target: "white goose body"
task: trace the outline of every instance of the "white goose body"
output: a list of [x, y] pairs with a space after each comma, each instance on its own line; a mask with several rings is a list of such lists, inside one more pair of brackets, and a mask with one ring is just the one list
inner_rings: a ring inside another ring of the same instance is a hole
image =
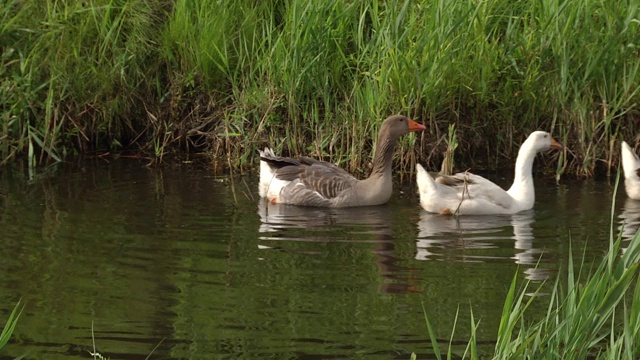
[[640, 200], [640, 160], [638, 156], [628, 144], [623, 140], [621, 147], [622, 164], [625, 180], [625, 189], [628, 197], [635, 200]]
[[344, 207], [367, 206], [384, 204], [390, 199], [392, 192], [392, 163], [393, 153], [398, 138], [411, 131], [422, 131], [425, 127], [403, 116], [395, 115], [389, 117], [382, 123], [375, 152], [372, 172], [368, 179], [358, 180], [346, 171], [330, 163], [306, 157], [295, 158], [277, 157], [269, 147], [260, 151], [260, 172], [259, 195], [272, 203], [279, 203], [305, 206], [328, 207]]
[[434, 179], [421, 165], [417, 163], [417, 182], [420, 198], [420, 204], [426, 211], [446, 215], [478, 215], [501, 214], [513, 214], [533, 208], [535, 198], [535, 192], [532, 174], [532, 167], [535, 156], [538, 152], [552, 148], [561, 148], [560, 144], [552, 138], [548, 132], [537, 131], [532, 133], [522, 145], [518, 153], [515, 168], [515, 177], [512, 186], [506, 191], [496, 184], [481, 176], [467, 172], [455, 174], [451, 176], [441, 175]]

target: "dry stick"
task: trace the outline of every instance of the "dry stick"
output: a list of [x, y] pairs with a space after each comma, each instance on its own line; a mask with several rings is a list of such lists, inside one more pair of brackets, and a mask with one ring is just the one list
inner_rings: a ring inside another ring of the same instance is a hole
[[440, 144], [445, 141], [445, 136], [443, 135], [439, 137], [438, 137], [435, 144], [434, 143], [433, 148], [434, 150], [430, 151], [426, 159], [427, 162], [431, 162], [431, 158], [437, 153], [435, 150]]
[[149, 354], [145, 359], [146, 360], [148, 360], [153, 353], [160, 345], [166, 338], [163, 338], [152, 350]]
[[96, 354], [97, 354], [95, 346], [94, 326], [94, 322], [92, 320], [91, 327], [92, 342], [93, 346], [93, 354], [94, 360], [96, 360]]
[[233, 174], [230, 174], [230, 179], [232, 194], [234, 199], [234, 203], [236, 208], [238, 207], [238, 203], [235, 188], [235, 183]]
[[454, 211], [454, 215], [458, 214], [462, 203], [464, 200], [465, 192], [468, 196], [469, 195], [468, 188], [468, 170], [466, 170], [465, 173], [465, 175], [463, 179], [464, 183], [463, 186], [463, 190], [461, 199], [455, 212]]
[[[41, 154], [40, 155], [39, 163], [41, 166], [43, 160], [47, 142], [51, 128], [51, 122], [48, 115], [47, 117], [45, 114], [45, 119], [46, 127], [42, 142]], [[55, 136], [53, 134], [52, 137], [54, 137], [51, 141], [52, 145], [54, 143]], [[55, 119], [53, 128], [55, 129]], [[51, 115], [55, 118], [55, 114]]]
[[258, 127], [255, 132], [251, 140], [251, 143], [254, 143], [255, 139], [261, 130], [268, 114], [273, 106], [276, 100], [272, 99], [271, 100], [260, 121]]
[[[245, 186], [245, 187], [247, 190], [247, 192], [245, 192], [245, 197], [251, 200], [252, 202], [255, 201], [253, 194], [250, 189], [244, 177], [242, 181]], [[248, 197], [247, 195], [248, 193]]]
[[[267, 194], [264, 195], [267, 195], [271, 186], [272, 181], [276, 178], [276, 173], [274, 172], [269, 182], [269, 184], [267, 188]], [[267, 202], [271, 202], [271, 200], [267, 197], [269, 196], [264, 197], [266, 198]]]
[[232, 171], [231, 163], [230, 148], [230, 144], [228, 127], [228, 123], [225, 119], [226, 124], [225, 125], [225, 131], [226, 139], [225, 143], [226, 151], [227, 154], [226, 154], [228, 166], [230, 171]]
[[[145, 110], [149, 119], [150, 119], [153, 124], [156, 124], [157, 122], [157, 117], [150, 112], [145, 105]], [[139, 136], [134, 139], [134, 143], [142, 136], [142, 132]], [[148, 165], [152, 164], [151, 163], [151, 160], [150, 162]]]
[[94, 328], [94, 324], [92, 320], [91, 327], [91, 331], [93, 348], [93, 352], [89, 351], [89, 353], [92, 357], [93, 355], [94, 360], [100, 359], [103, 360], [106, 358], [96, 351], [95, 343]]
[[228, 127], [228, 122], [225, 127], [227, 158], [227, 160], [230, 172], [230, 179], [232, 191], [232, 193], [236, 207], [237, 207], [238, 203], [235, 190], [235, 185], [233, 177], [232, 169], [231, 164], [230, 145], [230, 141]]
[[[75, 122], [73, 117], [71, 116], [70, 115], [71, 110], [69, 109], [70, 110], [65, 113], [66, 118], [74, 125], [74, 130], [78, 131], [78, 133], [84, 137], [85, 141], [89, 142], [89, 139], [80, 126]], [[84, 110], [78, 114], [77, 113], [77, 117], [81, 117], [83, 115], [88, 112], [88, 110]]]
[[316, 155], [318, 158], [321, 158], [321, 153], [319, 143], [320, 136], [319, 135], [318, 126], [319, 125], [315, 124], [315, 135], [316, 139], [314, 142], [315, 147]]

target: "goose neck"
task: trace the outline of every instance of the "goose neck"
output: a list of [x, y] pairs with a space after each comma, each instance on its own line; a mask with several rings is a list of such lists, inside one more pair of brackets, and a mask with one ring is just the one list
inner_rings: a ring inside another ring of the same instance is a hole
[[372, 171], [370, 177], [391, 177], [392, 163], [395, 146], [396, 141], [389, 138], [389, 137], [380, 136], [375, 151], [373, 162], [373, 166]]
[[532, 168], [536, 153], [530, 146], [524, 147], [524, 146], [519, 150], [515, 166], [514, 182], [526, 182], [532, 178]]
[[531, 145], [525, 142], [519, 151], [516, 161], [515, 168], [514, 181], [512, 186], [508, 191], [509, 195], [516, 200], [521, 208], [525, 209], [532, 208], [535, 196], [534, 192], [535, 190], [532, 175], [532, 167], [536, 152]]

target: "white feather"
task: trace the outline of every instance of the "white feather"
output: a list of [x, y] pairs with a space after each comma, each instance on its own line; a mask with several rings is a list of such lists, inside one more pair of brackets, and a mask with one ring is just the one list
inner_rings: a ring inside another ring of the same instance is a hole
[[492, 182], [480, 176], [465, 172], [456, 174], [450, 177], [436, 180], [417, 163], [417, 183], [419, 191], [421, 206], [428, 212], [445, 214], [468, 215], [513, 214], [533, 207], [535, 195], [531, 171], [534, 158], [537, 152], [553, 147], [561, 147], [547, 132], [537, 131], [532, 133], [522, 145], [517, 157], [514, 183], [509, 190], [504, 190]]
[[625, 178], [625, 189], [629, 198], [636, 200], [640, 200], [640, 178], [637, 173], [637, 171], [640, 167], [640, 160], [638, 156], [628, 144], [623, 141], [621, 147], [622, 164]]
[[[260, 170], [259, 193], [260, 197], [265, 197], [270, 200], [276, 199], [277, 200], [280, 194], [281, 189], [287, 185], [289, 181], [280, 180], [275, 177], [275, 171], [266, 161], [260, 160]], [[264, 148], [266, 149], [259, 151], [261, 156], [265, 155], [274, 156], [272, 150], [268, 148]]]

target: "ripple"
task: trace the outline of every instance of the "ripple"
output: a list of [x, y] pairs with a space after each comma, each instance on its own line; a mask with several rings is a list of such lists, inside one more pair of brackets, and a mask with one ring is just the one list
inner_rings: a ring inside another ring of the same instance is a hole
[[445, 258], [449, 261], [469, 262], [510, 261], [523, 265], [534, 265], [524, 271], [527, 278], [538, 281], [546, 279], [550, 272], [544, 269], [544, 263], [539, 262], [543, 250], [534, 248], [534, 239], [532, 226], [535, 212], [531, 210], [512, 215], [461, 216], [459, 217], [443, 216], [422, 211], [418, 225], [419, 231], [417, 245], [416, 260], [435, 260]]

